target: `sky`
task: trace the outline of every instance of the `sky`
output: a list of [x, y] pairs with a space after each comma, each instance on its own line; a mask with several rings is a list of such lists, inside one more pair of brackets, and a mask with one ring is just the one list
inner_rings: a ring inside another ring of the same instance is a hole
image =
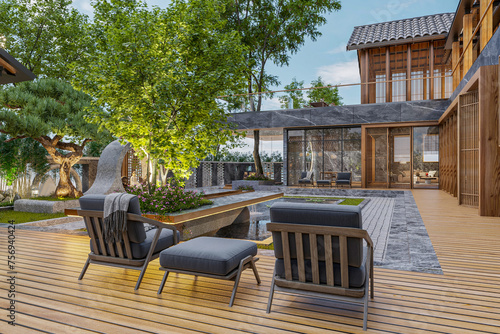
[[[308, 39], [296, 54], [291, 55], [289, 66], [279, 67], [272, 65], [265, 68], [271, 74], [277, 75], [281, 84], [271, 88], [275, 90], [281, 90], [295, 78], [299, 81], [304, 81], [304, 87], [310, 87], [311, 81], [321, 76], [324, 82], [334, 85], [360, 82], [359, 72], [356, 51], [346, 51], [346, 46], [355, 26], [384, 22], [435, 14], [455, 12], [460, 0], [344, 0], [340, 11], [326, 15], [327, 23], [319, 28], [323, 35], [314, 42]], [[342, 87], [338, 89], [345, 105], [360, 103], [360, 90], [358, 85], [354, 87]], [[89, 0], [74, 0], [74, 6], [83, 13], [92, 16], [92, 7]], [[276, 98], [263, 104], [263, 110], [275, 110], [280, 108], [279, 102]], [[164, 8], [168, 5], [169, 1], [147, 0], [148, 4]]]

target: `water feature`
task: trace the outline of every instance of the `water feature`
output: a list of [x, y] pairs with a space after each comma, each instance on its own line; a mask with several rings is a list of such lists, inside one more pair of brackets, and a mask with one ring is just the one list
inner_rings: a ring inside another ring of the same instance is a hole
[[304, 203], [308, 202], [330, 204], [336, 204], [342, 200], [318, 198], [319, 199], [311, 198], [280, 198], [277, 199], [249, 206], [250, 216], [249, 222], [234, 224], [228, 226], [220, 229], [216, 232], [215, 236], [219, 237], [252, 240], [262, 241], [270, 237], [271, 233], [267, 231], [266, 224], [270, 222], [270, 208], [274, 202], [287, 202]]

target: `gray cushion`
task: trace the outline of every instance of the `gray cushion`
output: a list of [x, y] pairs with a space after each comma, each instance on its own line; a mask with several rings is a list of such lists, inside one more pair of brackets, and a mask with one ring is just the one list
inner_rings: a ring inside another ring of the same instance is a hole
[[[304, 203], [295, 203], [277, 202], [272, 205], [270, 209], [270, 218], [273, 223], [282, 223], [325, 226], [347, 227], [352, 228], [362, 228], [362, 222], [361, 209], [357, 206], [346, 206], [330, 204]], [[363, 241], [355, 238], [348, 238], [348, 265], [355, 267], [361, 267], [363, 258]], [[283, 259], [281, 232], [273, 232], [273, 237], [275, 256], [280, 259]], [[339, 241], [337, 236], [332, 239], [332, 246], [334, 263], [340, 263]], [[324, 260], [324, 238], [320, 234], [317, 239], [319, 258]], [[296, 257], [296, 246], [294, 234], [289, 234], [289, 241], [292, 259]], [[310, 250], [309, 235], [303, 235], [304, 250], [306, 258], [310, 258]]]
[[162, 267], [167, 268], [225, 276], [238, 267], [241, 260], [250, 255], [255, 256], [257, 253], [257, 245], [253, 242], [249, 241], [209, 237], [198, 237], [164, 250], [160, 254], [159, 262]]
[[340, 172], [342, 173], [337, 173], [336, 184], [350, 184], [351, 180], [351, 173], [349, 172]]
[[[140, 243], [130, 242], [132, 253], [133, 259], [142, 259], [146, 257], [148, 253], [153, 239], [157, 229], [152, 229], [145, 233], [146, 237], [144, 241]], [[159, 240], [156, 245], [153, 253], [157, 253], [173, 245], [174, 246], [173, 231], [168, 229], [162, 229]], [[101, 249], [100, 244], [98, 239], [96, 240], [100, 253]], [[91, 241], [90, 245], [91, 251], [95, 252]], [[125, 248], [122, 241], [122, 249], [125, 254]], [[106, 250], [109, 255], [109, 248], [106, 243]], [[180, 234], [177, 230], [178, 241], [180, 238]], [[115, 246], [115, 253], [118, 254], [117, 248]]]
[[[349, 280], [349, 288], [359, 288], [364, 286], [366, 271], [366, 252], [364, 253], [362, 266], [358, 267], [348, 266]], [[276, 271], [276, 275], [284, 279], [285, 279], [284, 259], [277, 259], [275, 265]], [[319, 264], [320, 284], [327, 284], [326, 273], [326, 266], [324, 261], [318, 263]], [[341, 282], [340, 264], [335, 263], [333, 264], [334, 272], [334, 284], [340, 286]], [[312, 276], [311, 261], [306, 259], [304, 262], [305, 266], [306, 282], [313, 282]], [[293, 280], [299, 280], [297, 260], [291, 260], [292, 274]]]
[[[83, 210], [88, 210], [103, 211], [104, 206], [104, 202], [106, 195], [94, 194], [89, 194], [91, 195], [86, 195], [79, 198], [80, 208]], [[139, 243], [143, 242], [146, 238], [146, 234], [143, 222], [132, 221], [128, 221], [127, 224], [128, 237], [131, 242]], [[128, 212], [136, 214], [141, 215], [139, 200], [136, 195], [130, 200]], [[87, 228], [88, 231], [88, 225]]]

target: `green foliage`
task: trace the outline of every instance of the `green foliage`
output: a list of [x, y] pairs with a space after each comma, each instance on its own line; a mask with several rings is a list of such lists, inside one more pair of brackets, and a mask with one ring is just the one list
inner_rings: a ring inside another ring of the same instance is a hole
[[248, 185], [249, 186], [242, 186], [244, 185], [240, 186], [237, 188], [238, 190], [247, 191], [254, 191], [254, 188], [252, 186]]
[[84, 52], [88, 49], [92, 42], [86, 32], [87, 17], [71, 7], [72, 0], [1, 0], [0, 5], [0, 31], [6, 38], [6, 50], [35, 74], [58, 78], [69, 79], [68, 63], [78, 60]]
[[32, 139], [28, 138], [12, 141], [7, 141], [12, 138], [7, 135], [0, 133], [0, 162], [0, 177], [7, 181], [8, 185], [12, 185], [12, 182], [30, 170], [38, 174], [43, 174], [47, 171], [49, 166], [46, 158], [47, 152], [39, 143]]
[[[289, 109], [289, 101], [291, 97], [293, 100], [293, 109], [299, 109], [304, 107], [307, 103], [303, 96], [304, 95], [302, 90], [293, 91], [287, 92], [285, 96], [280, 96], [279, 99], [282, 109]], [[294, 77], [291, 83], [284, 87], [286, 90], [299, 89], [303, 88], [304, 81], [298, 82], [295, 77]]]
[[[40, 143], [51, 156], [55, 163], [61, 164], [60, 173], [60, 181], [56, 190], [57, 196], [69, 196], [74, 197], [80, 194], [70, 182], [69, 169], [81, 158], [86, 143], [94, 139], [109, 138], [107, 130], [99, 131], [98, 126], [87, 122], [84, 117], [92, 107], [92, 98], [85, 93], [76, 90], [68, 83], [61, 80], [48, 78], [42, 78], [37, 80], [26, 82], [0, 89], [0, 133], [8, 134], [13, 139], [31, 138]], [[66, 138], [70, 142], [63, 142]]]
[[[270, 73], [266, 72], [266, 65], [271, 62], [278, 66], [288, 65], [291, 55], [297, 53], [308, 37], [314, 41], [322, 34], [317, 28], [326, 23], [325, 14], [340, 10], [341, 5], [339, 0], [301, 1], [295, 0], [245, 0], [241, 1], [230, 1], [227, 8], [228, 29], [238, 31], [241, 36], [243, 44], [247, 46], [246, 59], [246, 93], [263, 92], [270, 86], [279, 84], [278, 78]], [[258, 148], [259, 144], [258, 129], [254, 134], [254, 157], [257, 174], [264, 174]], [[261, 93], [256, 97], [250, 96], [249, 101], [250, 111], [260, 111], [263, 97]], [[253, 99], [257, 100], [257, 105]]]
[[[252, 153], [246, 152], [232, 151], [234, 152], [228, 152], [224, 154], [219, 155], [215, 157], [211, 155], [207, 157], [206, 161], [210, 161], [233, 162], [254, 162], [254, 159]], [[277, 152], [273, 152], [269, 154], [266, 152], [261, 153], [261, 157], [262, 161], [267, 162], [282, 162], [283, 160], [281, 153]]]
[[15, 205], [14, 204], [13, 202], [0, 202], [0, 207], [11, 206]]
[[[337, 87], [328, 87], [330, 88], [315, 89], [309, 90], [307, 93], [310, 102], [318, 102], [322, 101], [330, 105], [330, 104], [334, 103], [336, 105], [343, 105], [342, 101], [342, 97], [340, 97]], [[320, 75], [317, 80], [313, 80], [311, 83], [312, 87], [322, 87], [331, 86], [331, 85], [324, 83]]]
[[344, 200], [338, 204], [340, 205], [352, 205], [356, 206], [360, 204], [365, 200], [362, 198], [352, 198], [330, 197], [326, 197], [304, 196], [283, 196], [283, 199], [284, 198], [306, 199], [306, 201], [317, 202], [319, 203], [322, 202], [330, 200]]
[[1, 210], [0, 213], [0, 223], [7, 223], [12, 220], [14, 221], [14, 224], [19, 224], [36, 221], [65, 217], [64, 213], [36, 213], [16, 211], [10, 210], [5, 211]]
[[108, 136], [104, 135], [102, 136], [96, 140], [92, 141], [86, 145], [84, 150], [83, 155], [87, 157], [99, 157], [106, 146], [116, 139], [110, 135]]
[[127, 192], [138, 196], [140, 204], [141, 210], [143, 213], [163, 215], [174, 212], [197, 208], [203, 205], [211, 205], [213, 202], [203, 198], [203, 192], [186, 191], [177, 185], [170, 184], [161, 187], [152, 186], [150, 193], [141, 186], [134, 186], [126, 187]]
[[[76, 90], [69, 84], [63, 81], [55, 79], [43, 78], [0, 89], [0, 104], [5, 107], [0, 108], [0, 132], [7, 133], [13, 137], [30, 137], [40, 142], [39, 138], [46, 137], [50, 141], [49, 135], [62, 138], [69, 137], [74, 141], [81, 142], [86, 139], [97, 138], [101, 136], [96, 125], [88, 123], [85, 118], [92, 101], [91, 97], [82, 92]], [[68, 148], [58, 141], [54, 147], [64, 150]]]
[[241, 88], [243, 75], [243, 48], [236, 33], [232, 31], [224, 32], [224, 20], [220, 17], [223, 7], [219, 1], [212, 0], [208, 1], [196, 0], [186, 1], [176, 0], [165, 10], [155, 7], [151, 10], [141, 1], [97, 0], [94, 4], [95, 9], [91, 35], [96, 47], [81, 64], [74, 64], [73, 70], [77, 85], [94, 96], [98, 105], [105, 107], [102, 111], [91, 114], [90, 119], [111, 131], [115, 136], [128, 140], [140, 156], [148, 155], [154, 163], [161, 159], [166, 169], [172, 170], [178, 179], [189, 176], [191, 168], [210, 153], [214, 154], [219, 145], [236, 140], [227, 121], [227, 115], [217, 101], [216, 97]]
[[245, 178], [245, 180], [262, 181], [270, 181], [271, 179], [263, 175], [258, 175], [252, 174]]

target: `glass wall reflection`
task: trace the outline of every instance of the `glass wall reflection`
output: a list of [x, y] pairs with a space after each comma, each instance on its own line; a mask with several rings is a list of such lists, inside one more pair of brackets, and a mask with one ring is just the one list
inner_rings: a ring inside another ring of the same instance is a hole
[[413, 130], [413, 162], [414, 184], [414, 188], [439, 188], [439, 129], [436, 125], [431, 127], [415, 127]]
[[361, 128], [331, 128], [327, 129], [295, 130], [288, 130], [288, 185], [297, 185], [302, 172], [312, 172], [314, 181], [321, 179], [332, 179], [337, 172], [350, 171], [353, 173], [353, 181], [361, 181]]

